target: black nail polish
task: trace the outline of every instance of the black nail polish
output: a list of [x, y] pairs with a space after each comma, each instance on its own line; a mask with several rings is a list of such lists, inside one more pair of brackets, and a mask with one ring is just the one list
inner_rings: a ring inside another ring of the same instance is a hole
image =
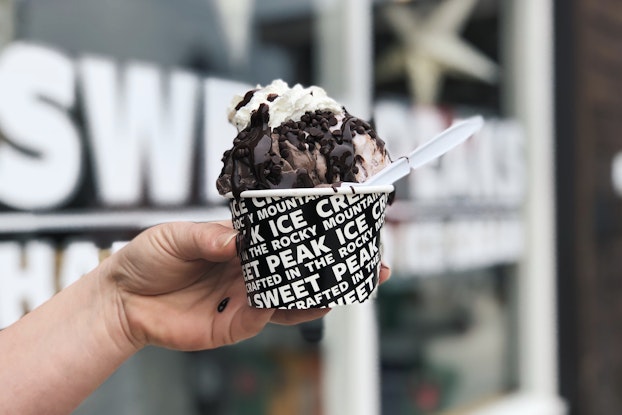
[[224, 299], [218, 304], [217, 310], [219, 313], [223, 312], [227, 305], [230, 299], [230, 297], [228, 297]]

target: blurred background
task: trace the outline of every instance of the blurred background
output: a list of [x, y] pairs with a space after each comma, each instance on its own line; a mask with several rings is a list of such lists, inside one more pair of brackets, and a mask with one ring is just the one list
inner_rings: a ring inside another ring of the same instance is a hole
[[8, 325], [92, 268], [100, 259], [149, 225], [170, 220], [213, 220], [230, 216], [214, 185], [222, 166], [220, 157], [236, 133], [225, 117], [232, 95], [280, 77], [291, 84], [321, 85], [353, 114], [372, 120], [392, 155], [399, 157], [461, 118], [481, 113], [487, 119], [484, 129], [459, 148], [399, 182], [383, 234], [384, 256], [394, 273], [370, 303], [335, 309], [322, 321], [297, 327], [271, 326], [255, 339], [217, 350], [187, 353], [148, 347], [132, 358], [75, 411], [75, 415], [172, 414], [197, 415], [305, 414], [314, 415], [489, 414], [570, 415], [622, 413], [621, 299], [622, 220], [618, 215], [622, 193], [621, 78], [622, 7], [613, 1], [561, 0], [109, 0], [0, 0], [0, 328]]

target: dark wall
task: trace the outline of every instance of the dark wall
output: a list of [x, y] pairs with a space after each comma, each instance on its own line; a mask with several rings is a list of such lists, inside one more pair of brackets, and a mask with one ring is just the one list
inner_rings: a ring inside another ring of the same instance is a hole
[[622, 196], [616, 194], [611, 176], [614, 157], [622, 148], [622, 3], [615, 0], [556, 0], [556, 106], [557, 148], [558, 274], [560, 373], [561, 394], [570, 402], [571, 415], [622, 414], [622, 268]]

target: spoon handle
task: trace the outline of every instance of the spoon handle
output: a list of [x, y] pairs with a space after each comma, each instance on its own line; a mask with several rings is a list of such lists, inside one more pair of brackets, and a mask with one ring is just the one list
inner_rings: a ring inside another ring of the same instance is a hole
[[392, 184], [409, 174], [411, 169], [408, 158], [406, 157], [401, 157], [362, 183], [358, 185], [381, 185]]
[[484, 122], [482, 116], [475, 116], [456, 123], [437, 136], [431, 139], [411, 152], [408, 156], [408, 162], [411, 169], [416, 169], [444, 154], [463, 142], [475, 133], [482, 127]]
[[409, 174], [411, 170], [418, 168], [444, 154], [466, 140], [479, 130], [484, 125], [484, 120], [482, 116], [474, 116], [454, 124], [439, 134], [415, 149], [407, 156], [398, 159], [362, 183], [342, 183], [345, 185], [364, 186], [375, 185], [388, 185], [393, 183]]

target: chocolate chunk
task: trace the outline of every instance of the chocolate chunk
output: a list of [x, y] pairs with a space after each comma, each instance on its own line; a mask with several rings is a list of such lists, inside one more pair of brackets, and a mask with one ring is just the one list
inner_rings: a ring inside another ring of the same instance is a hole
[[308, 131], [310, 136], [315, 137], [321, 137], [324, 135], [321, 129], [317, 127], [311, 127]]

